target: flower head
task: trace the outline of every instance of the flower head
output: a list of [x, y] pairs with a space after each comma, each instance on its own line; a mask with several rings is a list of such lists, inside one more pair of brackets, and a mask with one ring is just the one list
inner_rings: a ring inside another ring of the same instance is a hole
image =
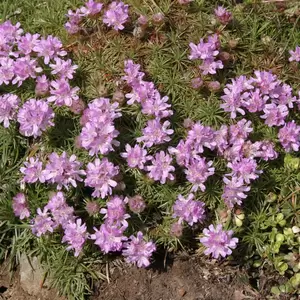
[[62, 239], [62, 242], [66, 242], [70, 245], [65, 249], [70, 250], [75, 250], [74, 255], [75, 257], [79, 256], [80, 253], [86, 240], [88, 235], [87, 232], [87, 228], [80, 218], [79, 218], [74, 222], [71, 221], [65, 226], [64, 231], [64, 235]]
[[147, 150], [138, 145], [136, 145], [133, 147], [132, 147], [128, 144], [125, 145], [126, 152], [121, 153], [122, 158], [126, 158], [128, 166], [131, 168], [135, 168], [137, 167], [142, 170], [143, 168], [144, 170], [144, 164], [152, 157], [147, 155]]
[[17, 119], [20, 124], [20, 131], [22, 135], [28, 136], [32, 136], [35, 138], [41, 135], [43, 131], [44, 131], [49, 127], [54, 126], [53, 120], [54, 116], [54, 112], [45, 101], [33, 99], [31, 99], [24, 103], [23, 107], [18, 111]]
[[46, 166], [44, 172], [43, 170], [43, 175], [46, 181], [57, 184], [57, 189], [61, 189], [63, 185], [68, 190], [70, 183], [74, 187], [78, 186], [77, 185], [76, 181], [82, 182], [83, 180], [80, 176], [85, 175], [85, 171], [81, 169], [80, 170], [81, 164], [73, 153], [69, 158], [66, 152], [63, 152], [60, 157], [57, 153], [54, 152], [49, 155], [49, 161]]
[[127, 20], [129, 16], [128, 13], [128, 5], [124, 4], [122, 1], [118, 2], [117, 1], [113, 1], [105, 12], [104, 14], [103, 21], [107, 26], [112, 27], [116, 30], [122, 30], [124, 29], [124, 25], [123, 25]]
[[14, 120], [16, 115], [17, 110], [19, 106], [20, 101], [19, 97], [13, 94], [5, 94], [1, 96], [0, 97], [0, 123], [3, 123], [4, 127], [8, 128], [10, 124], [10, 120]]
[[152, 165], [146, 167], [146, 170], [149, 171], [148, 176], [156, 181], [160, 181], [161, 184], [165, 184], [165, 183], [167, 179], [172, 180], [174, 180], [174, 176], [171, 172], [175, 172], [175, 167], [171, 165], [172, 159], [172, 157], [164, 152], [165, 151], [161, 151], [156, 153], [154, 157], [151, 159]]
[[185, 171], [186, 176], [188, 181], [193, 184], [192, 191], [193, 192], [195, 192], [200, 188], [201, 191], [204, 192], [206, 188], [204, 184], [209, 176], [213, 176], [215, 168], [213, 167], [212, 166], [213, 162], [211, 161], [206, 162], [205, 158], [203, 158], [199, 157], [192, 160]]
[[131, 240], [129, 241], [124, 243], [124, 248], [126, 248], [122, 251], [122, 255], [125, 256], [126, 261], [129, 263], [137, 264], [138, 267], [147, 267], [151, 264], [149, 260], [152, 255], [152, 254], [156, 249], [155, 244], [151, 241], [147, 242], [144, 240], [143, 233], [139, 231], [136, 237], [132, 235], [129, 239]]
[[205, 205], [203, 202], [194, 200], [194, 194], [189, 194], [187, 198], [185, 198], [181, 195], [178, 196], [178, 198], [173, 206], [173, 218], [179, 217], [179, 223], [182, 223], [182, 221], [186, 221], [191, 227], [194, 223], [200, 222], [204, 222], [203, 221], [205, 217], [205, 208], [204, 210]]
[[85, 185], [91, 187], [95, 188], [95, 190], [92, 194], [93, 197], [99, 197], [103, 198], [108, 195], [112, 195], [112, 188], [117, 186], [117, 182], [112, 178], [117, 175], [119, 171], [119, 168], [115, 166], [110, 162], [109, 162], [107, 158], [100, 159], [96, 158], [94, 162], [88, 163], [86, 173]]
[[232, 19], [232, 13], [227, 10], [227, 9], [222, 6], [218, 6], [214, 11], [215, 15], [219, 21], [220, 23], [225, 25], [229, 23]]
[[233, 232], [234, 231], [226, 231], [222, 229], [222, 225], [218, 224], [215, 228], [212, 224], [208, 228], [203, 230], [204, 237], [200, 238], [200, 242], [207, 248], [204, 252], [207, 256], [211, 254], [213, 258], [226, 257], [226, 256], [231, 254], [232, 250], [230, 249], [235, 249], [239, 240], [236, 238], [232, 238]]
[[22, 193], [18, 193], [13, 199], [13, 203], [12, 205], [15, 216], [19, 217], [22, 221], [24, 218], [28, 218], [30, 215], [30, 211], [29, 211], [27, 202], [25, 196], [26, 195]]
[[45, 182], [45, 179], [42, 172], [43, 166], [43, 164], [38, 158], [32, 157], [29, 158], [28, 157], [24, 163], [24, 166], [20, 168], [21, 173], [25, 175], [24, 176], [22, 180], [22, 182], [30, 183], [34, 183], [38, 181], [43, 182], [41, 183]]
[[116, 226], [108, 225], [107, 223], [103, 223], [105, 224], [102, 224], [99, 230], [98, 229], [94, 227], [95, 233], [91, 235], [91, 239], [95, 240], [95, 244], [99, 246], [101, 250], [105, 253], [113, 252], [117, 251], [121, 251], [123, 246], [123, 242], [127, 240], [127, 238], [123, 235], [124, 229], [125, 228], [120, 228]]

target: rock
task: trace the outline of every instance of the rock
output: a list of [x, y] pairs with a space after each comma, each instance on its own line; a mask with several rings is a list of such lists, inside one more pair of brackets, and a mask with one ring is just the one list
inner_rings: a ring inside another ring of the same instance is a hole
[[42, 284], [44, 280], [45, 272], [42, 268], [40, 263], [37, 257], [28, 257], [24, 254], [22, 254], [20, 260], [20, 284], [23, 290], [29, 294], [30, 295], [37, 296], [41, 291]]
[[180, 288], [178, 291], [178, 293], [180, 297], [184, 297], [186, 294], [186, 290], [184, 288]]

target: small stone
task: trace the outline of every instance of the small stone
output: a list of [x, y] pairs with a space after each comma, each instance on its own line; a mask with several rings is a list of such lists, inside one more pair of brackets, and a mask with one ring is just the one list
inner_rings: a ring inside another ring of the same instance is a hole
[[186, 290], [184, 288], [180, 288], [179, 290], [178, 288], [178, 293], [180, 297], [184, 297], [186, 294]]
[[20, 260], [20, 284], [23, 290], [26, 292], [30, 295], [37, 296], [41, 291], [41, 287], [44, 280], [45, 272], [42, 268], [39, 261], [37, 257], [32, 257], [28, 258], [25, 254], [22, 254]]

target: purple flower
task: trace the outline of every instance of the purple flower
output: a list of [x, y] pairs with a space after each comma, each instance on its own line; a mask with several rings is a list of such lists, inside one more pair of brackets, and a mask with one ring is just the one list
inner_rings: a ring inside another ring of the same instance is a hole
[[75, 10], [77, 11], [68, 10], [67, 16], [69, 20], [64, 26], [68, 33], [71, 34], [76, 34], [80, 29], [79, 25], [81, 21], [84, 16], [80, 9]]
[[139, 142], [144, 142], [145, 147], [150, 147], [154, 145], [166, 143], [164, 142], [168, 142], [172, 139], [168, 136], [172, 134], [173, 134], [174, 130], [167, 128], [171, 125], [169, 121], [165, 121], [161, 123], [160, 119], [153, 119], [155, 120], [150, 120], [147, 122], [147, 126], [143, 129], [143, 136], [137, 138], [138, 143]]
[[256, 142], [259, 143], [259, 152], [257, 156], [258, 157], [259, 157], [266, 161], [271, 160], [273, 160], [277, 158], [278, 157], [278, 153], [274, 150], [274, 145], [272, 142], [268, 141], [264, 141], [260, 142]]
[[231, 168], [232, 172], [228, 174], [225, 175], [228, 176], [232, 176], [236, 177], [241, 178], [243, 179], [244, 183], [250, 184], [251, 181], [256, 179], [260, 176], [257, 175], [262, 172], [257, 170], [257, 164], [255, 160], [254, 159], [246, 158], [242, 158], [240, 161], [230, 162], [227, 165], [227, 167]]
[[246, 91], [252, 88], [252, 87], [250, 83], [246, 78], [245, 76], [241, 76], [231, 80], [231, 84], [226, 84], [226, 86], [224, 89], [224, 94], [226, 95], [221, 96], [221, 98], [225, 103], [221, 104], [220, 106], [224, 111], [232, 113], [230, 115], [231, 118], [236, 118], [237, 114], [237, 112], [243, 115], [245, 115], [245, 111], [241, 108], [243, 104], [245, 99], [248, 99], [249, 93]]
[[58, 227], [60, 224], [64, 229], [69, 223], [70, 222], [74, 222], [75, 220], [74, 212], [74, 208], [70, 206], [67, 205], [64, 195], [62, 192], [57, 192], [59, 193], [54, 193], [49, 200], [47, 206], [46, 204], [45, 208], [51, 211], [53, 218], [55, 224], [54, 227]]
[[14, 63], [13, 72], [14, 70], [15, 77], [12, 82], [12, 84], [17, 84], [18, 82], [18, 87], [22, 85], [23, 81], [24, 81], [28, 78], [36, 78], [36, 73], [40, 73], [44, 70], [42, 68], [37, 66], [37, 61], [33, 59], [31, 59], [29, 55], [24, 57], [18, 58], [17, 59]]
[[130, 218], [130, 214], [126, 214], [126, 206], [125, 208], [126, 203], [123, 199], [123, 198], [116, 196], [115, 196], [110, 198], [110, 199], [107, 203], [107, 208], [102, 208], [100, 211], [101, 214], [105, 214], [104, 219], [106, 219], [106, 223], [109, 225], [114, 225], [119, 226], [124, 225], [127, 229], [128, 225], [126, 219]]
[[50, 35], [46, 37], [48, 38], [43, 38], [34, 46], [33, 51], [36, 52], [38, 57], [42, 57], [44, 58], [44, 62], [47, 66], [50, 62], [50, 60], [57, 56], [63, 56], [68, 55], [66, 51], [62, 50], [62, 42], [56, 37], [52, 37], [54, 36]]
[[41, 75], [43, 76], [38, 76], [36, 80], [35, 94], [38, 96], [45, 96], [49, 91], [50, 84], [49, 81], [45, 75]]
[[58, 57], [55, 57], [54, 59], [55, 63], [49, 65], [51, 68], [52, 69], [51, 74], [55, 75], [59, 75], [59, 78], [64, 79], [73, 79], [73, 75], [78, 67], [77, 65], [73, 65], [71, 59], [65, 60]]
[[191, 49], [191, 53], [189, 57], [190, 60], [201, 59], [201, 60], [214, 59], [219, 53], [220, 52], [216, 49], [216, 45], [213, 43], [208, 42], [204, 42], [204, 39], [201, 39], [199, 43], [199, 44], [190, 43], [189, 45]]
[[216, 74], [218, 68], [219, 69], [223, 69], [224, 66], [221, 60], [207, 59], [205, 59], [199, 67], [199, 68], [202, 72], [203, 75], [212, 74]]
[[132, 60], [126, 60], [124, 63], [124, 72], [127, 74], [121, 78], [128, 83], [127, 84], [131, 86], [132, 87], [140, 83], [145, 74], [142, 72], [140, 72], [140, 66], [139, 64], [135, 64]]
[[110, 5], [109, 4], [108, 10], [105, 11], [103, 19], [103, 23], [107, 24], [107, 26], [112, 27], [116, 30], [123, 30], [124, 28], [123, 24], [126, 22], [129, 16], [128, 13], [128, 5], [126, 5], [122, 2], [113, 1]]
[[260, 91], [259, 89], [255, 89], [255, 91], [251, 91], [248, 93], [248, 97], [244, 97], [244, 101], [243, 99], [242, 104], [249, 112], [255, 113], [253, 112], [258, 112], [263, 110], [269, 97], [265, 95], [266, 96], [261, 95]]
[[26, 160], [24, 163], [24, 167], [21, 167], [20, 170], [21, 173], [25, 175], [21, 181], [21, 182], [32, 183], [39, 181], [42, 183], [46, 182], [42, 172], [43, 165], [41, 161], [37, 158], [32, 157], [28, 158], [28, 156]]
[[155, 155], [156, 156], [151, 159], [152, 165], [146, 167], [145, 169], [149, 172], [148, 176], [156, 181], [160, 181], [161, 184], [165, 184], [165, 183], [167, 179], [172, 180], [174, 180], [174, 176], [170, 173], [175, 171], [175, 167], [171, 165], [172, 159], [172, 157], [164, 152], [165, 151], [160, 151], [155, 154]]
[[20, 103], [20, 100], [18, 96], [13, 94], [5, 94], [1, 96], [0, 97], [0, 123], [3, 123], [4, 127], [8, 128], [10, 124], [10, 120], [14, 120], [16, 115], [16, 113]]
[[165, 118], [171, 116], [174, 112], [170, 109], [168, 109], [172, 106], [166, 102], [170, 99], [166, 96], [162, 98], [161, 97], [160, 93], [157, 91], [155, 91], [154, 96], [150, 99], [145, 100], [147, 101], [142, 102], [142, 113], [146, 115], [151, 115], [158, 118]]
[[[143, 113], [148, 114], [154, 114], [154, 112], [151, 108], [151, 106], [149, 107], [155, 100], [154, 101], [155, 96], [158, 92], [155, 88], [154, 84], [151, 82], [147, 82], [142, 80], [131, 87], [134, 89], [129, 93], [128, 93], [124, 96], [128, 99], [126, 104], [131, 105], [135, 103], [135, 102], [140, 103], [142, 103], [145, 108]], [[167, 104], [161, 103], [160, 99], [158, 99], [158, 105], [163, 106], [163, 109], [167, 108], [166, 105], [168, 106]]]
[[85, 6], [80, 8], [80, 11], [83, 15], [88, 16], [92, 16], [96, 15], [102, 10], [103, 4], [98, 2], [96, 2], [93, 0], [88, 0], [85, 4]]
[[62, 242], [66, 242], [70, 245], [66, 248], [69, 252], [69, 250], [75, 250], [74, 255], [75, 257], [79, 256], [80, 252], [81, 252], [88, 235], [87, 232], [87, 228], [80, 218], [79, 218], [74, 222], [70, 222], [65, 226], [64, 231], [64, 235], [62, 239]]
[[88, 163], [86, 173], [85, 185], [91, 187], [96, 188], [92, 195], [94, 197], [99, 197], [103, 198], [107, 196], [112, 194], [112, 187], [116, 187], [117, 183], [113, 178], [115, 176], [119, 174], [119, 168], [115, 166], [110, 162], [109, 162], [107, 158], [100, 159], [96, 158], [94, 163]]
[[269, 126], [269, 127], [276, 126], [280, 126], [285, 124], [285, 118], [289, 113], [288, 107], [285, 105], [277, 105], [273, 103], [269, 104], [266, 104], [264, 109], [263, 110], [265, 114], [260, 117], [263, 119], [265, 119], [265, 124]]
[[278, 137], [280, 142], [282, 146], [287, 152], [294, 151], [299, 151], [300, 141], [300, 126], [296, 125], [294, 120], [291, 122], [287, 122], [284, 127], [279, 130]]
[[81, 119], [81, 124], [84, 125], [79, 140], [82, 147], [88, 150], [90, 155], [94, 155], [99, 153], [106, 154], [114, 150], [112, 146], [119, 146], [119, 142], [115, 140], [119, 133], [115, 128], [113, 121], [121, 116], [120, 110], [118, 107], [118, 103], [111, 103], [110, 99], [104, 98], [98, 98], [100, 99], [95, 99], [88, 105], [89, 107], [85, 110]]
[[293, 61], [299, 62], [300, 60], [300, 47], [298, 46], [297, 45], [295, 51], [290, 50], [289, 53], [291, 55], [289, 59], [290, 62]]
[[128, 144], [125, 145], [126, 152], [121, 153], [121, 157], [126, 158], [128, 166], [131, 168], [135, 168], [137, 167], [142, 170], [143, 168], [144, 170], [144, 165], [151, 157], [152, 156], [147, 156], [147, 150], [138, 145], [135, 145], [133, 148]]
[[144, 211], [146, 207], [146, 204], [144, 200], [141, 195], [135, 195], [137, 196], [127, 198], [127, 196], [124, 201], [128, 203], [130, 210], [135, 213], [140, 213]]
[[95, 240], [95, 244], [99, 246], [101, 250], [105, 253], [113, 252], [117, 251], [121, 251], [121, 250], [123, 246], [123, 241], [125, 241], [128, 239], [123, 235], [124, 229], [125, 228], [120, 228], [116, 226], [112, 226], [105, 223], [104, 224], [103, 223], [98, 231], [98, 229], [94, 227], [95, 233], [90, 236], [91, 239]]
[[229, 23], [232, 19], [232, 13], [227, 10], [227, 9], [222, 6], [218, 6], [214, 11], [214, 13], [217, 18], [221, 24], [225, 25]]
[[35, 138], [41, 135], [43, 131], [44, 131], [49, 127], [54, 125], [53, 121], [52, 121], [54, 117], [54, 113], [47, 103], [41, 100], [31, 99], [24, 103], [23, 107], [18, 111], [17, 119], [20, 124], [20, 133], [26, 136], [32, 136]]
[[191, 159], [195, 157], [196, 157], [195, 151], [192, 151], [192, 147], [193, 148], [190, 142], [182, 140], [180, 140], [180, 141], [176, 147], [177, 148], [171, 147], [169, 147], [168, 150], [169, 153], [176, 156], [176, 161], [179, 166], [183, 166], [187, 167], [189, 164]]
[[103, 127], [96, 126], [88, 121], [82, 129], [79, 139], [81, 147], [85, 148], [85, 149], [89, 150], [89, 155], [94, 155], [99, 153], [106, 154], [114, 150], [113, 145], [117, 146], [120, 144], [115, 139], [119, 134], [112, 123], [103, 123]]
[[57, 153], [54, 152], [49, 155], [49, 161], [46, 166], [44, 172], [43, 170], [43, 175], [46, 181], [57, 184], [57, 189], [61, 190], [63, 185], [68, 190], [70, 183], [73, 187], [77, 186], [76, 180], [80, 182], [84, 180], [79, 176], [85, 175], [85, 171], [80, 169], [82, 164], [79, 162], [74, 154], [68, 157], [66, 152], [63, 152], [60, 157]]
[[242, 201], [248, 196], [244, 193], [249, 191], [250, 187], [244, 185], [244, 181], [243, 178], [239, 177], [232, 177], [232, 179], [231, 180], [224, 176], [223, 180], [225, 184], [224, 191], [222, 195], [222, 199], [224, 200], [226, 204], [229, 208], [233, 208], [235, 204], [241, 205]]
[[204, 192], [206, 188], [204, 184], [209, 176], [213, 175], [214, 173], [215, 168], [210, 166], [212, 166], [213, 162], [211, 161], [206, 162], [204, 158], [199, 157], [192, 160], [185, 171], [186, 176], [188, 181], [193, 184], [192, 190], [190, 191], [195, 192], [200, 188], [201, 191]]
[[202, 223], [205, 217], [205, 205], [203, 202], [194, 200], [194, 194], [189, 194], [187, 198], [185, 199], [182, 195], [178, 195], [178, 198], [173, 206], [173, 212], [174, 212], [172, 216], [174, 218], [179, 217], [178, 221], [181, 225], [182, 221], [186, 221], [190, 226], [198, 222]]
[[40, 35], [38, 34], [34, 34], [26, 33], [25, 35], [21, 37], [17, 44], [19, 52], [25, 56], [31, 54], [31, 53], [33, 50], [33, 49], [39, 42]]
[[89, 122], [98, 127], [102, 128], [104, 124], [102, 123], [107, 123], [111, 122], [117, 118], [121, 117], [122, 115], [120, 112], [119, 104], [111, 101], [109, 98], [99, 98], [94, 100], [88, 104], [88, 108], [86, 109], [85, 110], [81, 120], [81, 124], [84, 125], [88, 122]]
[[77, 94], [79, 90], [79, 87], [72, 88], [67, 80], [63, 78], [62, 78], [55, 81], [51, 81], [51, 87], [50, 92], [51, 96], [46, 99], [50, 102], [55, 102], [56, 106], [61, 106], [65, 105], [67, 106], [71, 106], [73, 101], [77, 101], [79, 98]]
[[217, 150], [220, 155], [223, 155], [225, 150], [229, 147], [229, 140], [228, 142], [229, 132], [228, 128], [226, 125], [222, 125], [220, 129], [215, 131], [213, 140], [215, 141]]
[[226, 256], [231, 254], [232, 250], [230, 249], [235, 249], [237, 245], [238, 241], [238, 239], [236, 238], [232, 238], [233, 232], [232, 230], [228, 231], [223, 230], [221, 224], [219, 224], [215, 227], [211, 224], [208, 228], [203, 230], [204, 237], [200, 238], [200, 241], [207, 249], [203, 252], [207, 255], [212, 255], [212, 257], [216, 259], [220, 257], [226, 257]]
[[207, 126], [203, 126], [200, 122], [196, 122], [192, 127], [188, 133], [187, 142], [188, 143], [199, 153], [203, 153], [204, 152], [204, 148], [202, 147], [206, 147], [212, 150], [215, 148], [216, 144], [214, 140], [214, 133], [213, 129]]
[[245, 141], [248, 137], [251, 132], [253, 132], [253, 128], [251, 127], [252, 123], [252, 122], [245, 119], [241, 119], [241, 120], [236, 123], [237, 124], [230, 125], [229, 132], [229, 141], [231, 144], [235, 144], [238, 141]]
[[[11, 82], [15, 74], [14, 70], [14, 66], [15, 62], [13, 59], [6, 57], [0, 57], [0, 85], [6, 84], [7, 86]], [[0, 44], [0, 48], [1, 50], [1, 46]], [[1, 39], [1, 35], [0, 37]]]
[[271, 93], [277, 86], [279, 83], [278, 79], [277, 79], [276, 75], [274, 75], [269, 71], [270, 72], [264, 71], [255, 71], [254, 73], [256, 77], [257, 78], [251, 78], [252, 82], [259, 88], [262, 95], [267, 95]]
[[43, 211], [39, 208], [37, 210], [37, 215], [33, 220], [32, 229], [32, 233], [39, 237], [44, 234], [48, 232], [53, 232], [53, 230], [55, 226], [55, 224], [51, 217], [50, 217], [47, 209], [45, 207]]
[[152, 255], [152, 254], [156, 249], [155, 244], [151, 241], [147, 242], [144, 240], [143, 233], [139, 231], [136, 237], [132, 235], [129, 239], [130, 239], [130, 241], [124, 243], [124, 248], [125, 248], [122, 252], [122, 254], [125, 258], [128, 263], [138, 264], [136, 265], [139, 267], [147, 267], [151, 264], [149, 260]]
[[15, 216], [19, 217], [22, 221], [24, 218], [28, 218], [30, 215], [30, 211], [29, 211], [27, 202], [24, 194], [22, 193], [18, 193], [14, 198], [13, 196], [13, 201], [12, 205]]

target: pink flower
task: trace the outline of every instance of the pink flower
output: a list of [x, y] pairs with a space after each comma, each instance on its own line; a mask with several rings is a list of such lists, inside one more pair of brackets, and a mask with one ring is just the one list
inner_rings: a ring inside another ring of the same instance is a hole
[[20, 133], [26, 136], [32, 136], [35, 138], [41, 135], [43, 131], [44, 131], [49, 127], [54, 126], [53, 120], [54, 116], [53, 110], [49, 107], [47, 103], [41, 100], [31, 99], [24, 103], [23, 107], [19, 110], [18, 114], [17, 119], [20, 124]]
[[24, 194], [22, 193], [18, 193], [13, 199], [13, 203], [12, 205], [15, 216], [19, 217], [22, 221], [24, 218], [28, 218], [30, 215], [30, 211], [29, 211], [27, 202]]
[[19, 97], [13, 94], [5, 94], [1, 96], [0, 97], [0, 123], [3, 123], [4, 127], [8, 128], [10, 124], [10, 120], [15, 120], [16, 113], [20, 103], [20, 101]]
[[58, 106], [64, 106], [62, 105], [71, 106], [73, 102], [74, 101], [78, 101], [79, 97], [78, 98], [77, 92], [79, 91], [79, 87], [72, 88], [67, 80], [63, 78], [51, 82], [51, 86], [50, 93], [52, 96], [48, 97], [47, 100], [49, 102], [54, 102]]

